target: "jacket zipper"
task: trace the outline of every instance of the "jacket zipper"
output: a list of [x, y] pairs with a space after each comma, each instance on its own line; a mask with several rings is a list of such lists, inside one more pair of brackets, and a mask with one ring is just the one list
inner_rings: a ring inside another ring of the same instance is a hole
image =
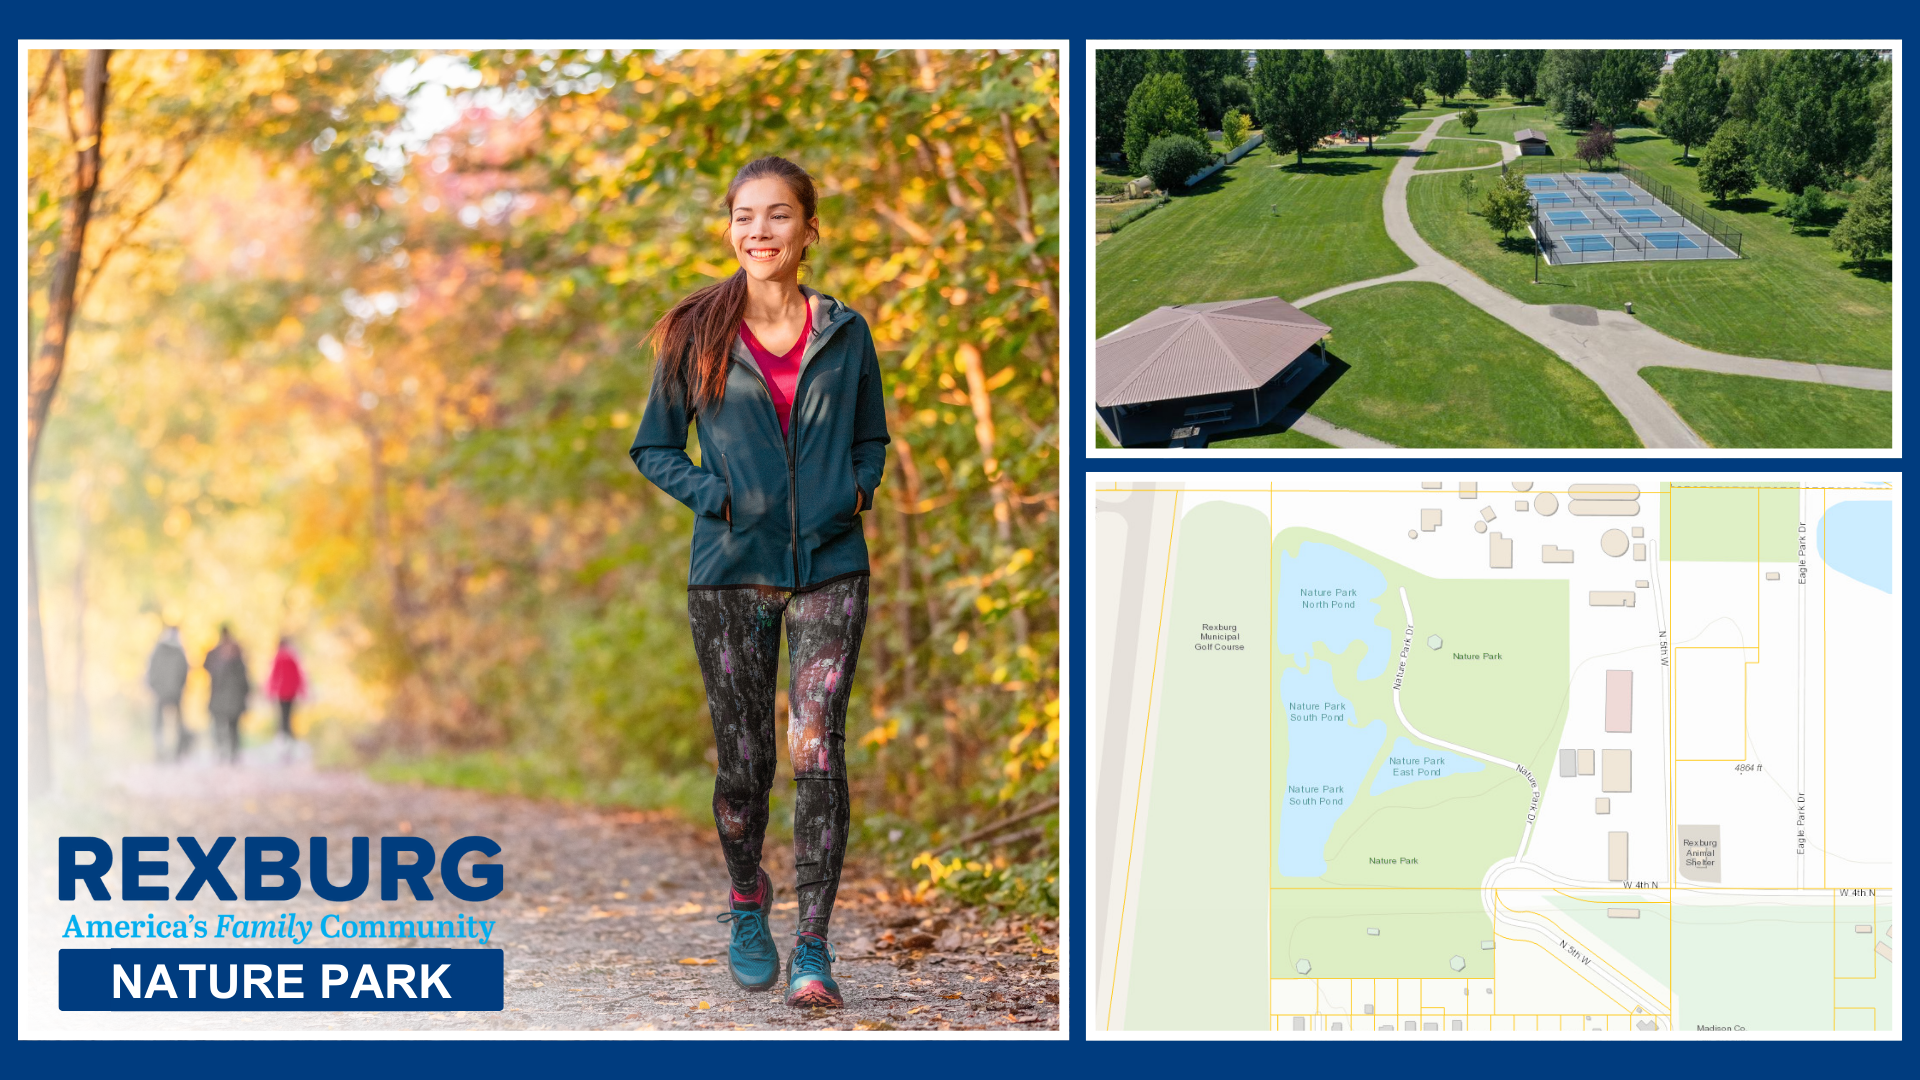
[[[789, 547], [792, 589], [800, 588], [797, 548], [797, 481], [795, 457], [801, 398], [805, 388], [804, 384], [807, 362], [812, 357], [808, 356], [803, 359], [796, 383], [794, 400], [790, 408], [789, 433], [782, 443], [786, 458], [789, 489]], [[748, 365], [756, 378], [761, 382], [769, 407], [774, 408], [770, 386], [767, 379], [755, 365]], [[837, 316], [815, 335], [823, 341], [847, 319]], [[774, 419], [778, 422], [777, 408]], [[723, 453], [723, 468], [726, 459]]]

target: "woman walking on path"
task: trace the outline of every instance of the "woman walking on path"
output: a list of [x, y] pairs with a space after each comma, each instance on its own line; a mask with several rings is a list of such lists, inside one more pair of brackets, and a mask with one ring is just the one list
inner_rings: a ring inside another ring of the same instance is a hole
[[[743, 167], [727, 189], [730, 242], [739, 271], [680, 300], [652, 329], [657, 361], [649, 399], [630, 455], [644, 476], [697, 513], [691, 548], [688, 605], [694, 648], [702, 670], [719, 757], [713, 809], [731, 883], [729, 969], [744, 989], [763, 990], [779, 980], [780, 959], [766, 925], [774, 892], [760, 861], [776, 764], [774, 709], [781, 621], [786, 623], [791, 676], [789, 746], [796, 783], [794, 821], [799, 927], [788, 965], [788, 1005], [840, 1006], [828, 932], [850, 821], [844, 754], [845, 713], [867, 613], [869, 563], [859, 515], [872, 506], [889, 439], [878, 359], [866, 322], [845, 305], [797, 282], [809, 247], [820, 238], [813, 181], [803, 169], [781, 157], [765, 157]], [[686, 451], [688, 425], [697, 418], [700, 465]]]
[[291, 638], [282, 637], [270, 671], [267, 687], [268, 696], [277, 704], [280, 727], [279, 735], [288, 742], [293, 741], [292, 716], [295, 702], [304, 693], [305, 685], [303, 671], [293, 650]]
[[251, 692], [251, 685], [241, 648], [231, 635], [229, 626], [221, 625], [219, 633], [219, 642], [205, 657], [204, 666], [209, 673], [211, 684], [209, 711], [211, 715], [216, 758], [237, 764], [238, 754], [238, 724]]

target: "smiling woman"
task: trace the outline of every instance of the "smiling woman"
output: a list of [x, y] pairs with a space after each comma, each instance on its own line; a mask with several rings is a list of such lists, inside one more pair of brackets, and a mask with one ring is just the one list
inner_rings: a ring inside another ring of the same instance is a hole
[[[776, 764], [774, 737], [780, 624], [784, 615], [791, 654], [789, 738], [795, 780], [794, 835], [801, 925], [789, 968], [789, 1005], [841, 1006], [826, 939], [850, 824], [844, 749], [847, 704], [867, 615], [868, 556], [860, 519], [881, 479], [889, 439], [878, 359], [865, 322], [843, 304], [797, 283], [809, 246], [820, 238], [813, 179], [784, 157], [763, 157], [744, 166], [728, 186], [729, 241], [740, 269], [720, 283], [700, 289], [674, 306], [653, 330], [659, 367], [630, 457], [647, 477], [696, 513], [687, 604], [712, 719], [718, 767], [712, 806], [732, 883], [730, 968], [743, 989], [764, 990], [778, 979], [781, 961], [766, 927], [774, 892], [760, 861]], [[687, 427], [697, 416], [701, 465], [686, 454]]]

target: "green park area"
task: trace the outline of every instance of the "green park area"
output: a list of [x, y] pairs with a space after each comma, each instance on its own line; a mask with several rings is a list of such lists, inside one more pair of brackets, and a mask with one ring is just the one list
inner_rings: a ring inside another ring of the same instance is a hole
[[[1442, 579], [1424, 576], [1334, 535], [1290, 527], [1273, 544], [1275, 623], [1272, 827], [1280, 858], [1271, 895], [1271, 946], [1274, 977], [1486, 977], [1492, 970], [1480, 943], [1494, 938], [1478, 891], [1488, 867], [1518, 850], [1532, 796], [1532, 786], [1517, 770], [1435, 747], [1429, 737], [1499, 759], [1528, 764], [1544, 790], [1566, 712], [1563, 693], [1568, 673], [1568, 587], [1561, 581]], [[1399, 699], [1408, 723], [1401, 723], [1392, 692], [1407, 622], [1402, 590], [1413, 613], [1414, 638]], [[1321, 590], [1337, 598], [1352, 591], [1356, 608], [1317, 607]]]
[[1163, 305], [1262, 296], [1298, 299], [1331, 286], [1410, 269], [1414, 263], [1389, 240], [1379, 208], [1394, 154], [1352, 147], [1316, 152], [1303, 166], [1263, 145], [1166, 207], [1149, 214], [1099, 246], [1095, 333], [1104, 335]]
[[1885, 391], [1675, 368], [1648, 367], [1639, 374], [1671, 404], [1692, 429], [1717, 448], [1884, 448], [1893, 445], [1893, 397]]
[[[1446, 579], [1424, 576], [1334, 535], [1296, 527], [1279, 533], [1272, 552], [1277, 621], [1274, 632], [1273, 828], [1282, 850], [1274, 886], [1315, 887], [1477, 889], [1488, 867], [1518, 849], [1533, 789], [1515, 770], [1431, 747], [1425, 737], [1531, 767], [1543, 791], [1566, 712], [1564, 693], [1568, 670], [1568, 590], [1565, 581]], [[1414, 646], [1408, 658], [1399, 705], [1419, 736], [1399, 720], [1392, 693], [1406, 623], [1402, 589], [1414, 614]], [[1352, 587], [1362, 625], [1340, 608], [1317, 608], [1307, 589]], [[1343, 809], [1293, 804], [1292, 797], [1310, 783], [1348, 798]], [[1435, 775], [1395, 772], [1407, 754], [1445, 757]], [[1339, 721], [1307, 724], [1299, 709], [1316, 703]], [[1286, 875], [1287, 867], [1312, 869], [1323, 860], [1323, 873]]]
[[[1892, 366], [1892, 296], [1889, 282], [1853, 267], [1828, 243], [1826, 228], [1800, 229], [1774, 212], [1787, 196], [1764, 186], [1728, 206], [1706, 207], [1743, 236], [1742, 259], [1551, 266], [1536, 262], [1525, 230], [1504, 238], [1482, 216], [1478, 204], [1495, 173], [1489, 172], [1472, 197], [1461, 190], [1458, 176], [1415, 177], [1408, 189], [1409, 210], [1418, 233], [1441, 253], [1528, 304], [1578, 304], [1619, 311], [1630, 300], [1636, 317], [1662, 332], [1700, 348], [1742, 356], [1884, 368]], [[1619, 133], [1619, 159], [1701, 202], [1693, 166], [1679, 163], [1680, 146], [1646, 128], [1622, 128]], [[1553, 125], [1544, 110], [1520, 110], [1511, 115], [1533, 114], [1526, 123], [1548, 133], [1557, 153], [1575, 140]], [[1586, 171], [1583, 164], [1567, 155], [1557, 161], [1570, 171]], [[1526, 163], [1535, 172], [1544, 166], [1537, 159]]]
[[1353, 291], [1313, 304], [1308, 312], [1334, 328], [1326, 348], [1346, 368], [1312, 407], [1312, 415], [1399, 445], [1421, 447], [1629, 447], [1639, 445], [1622, 416], [1593, 382], [1538, 344], [1440, 285], [1404, 281]]
[[[1202, 61], [1197, 50], [1130, 50], [1126, 62], [1096, 57], [1096, 141], [1116, 150], [1151, 120], [1099, 82], [1184, 72], [1197, 101], [1182, 124], [1243, 110], [1267, 140], [1257, 152], [1202, 182], [1100, 246], [1096, 258], [1096, 333], [1105, 335], [1159, 306], [1268, 296], [1297, 301], [1329, 288], [1418, 269], [1444, 275], [1454, 263], [1529, 306], [1633, 312], [1639, 323], [1680, 342], [1734, 358], [1892, 369], [1890, 61], [1866, 50], [1675, 50], [1261, 50]], [[1512, 330], [1527, 321], [1509, 306], [1501, 319], [1462, 316], [1475, 303], [1450, 290], [1387, 282], [1317, 303], [1310, 313], [1333, 327], [1328, 350], [1351, 368], [1302, 392], [1306, 414], [1369, 438], [1409, 446], [1631, 446], [1650, 423], [1636, 412], [1631, 429], [1604, 392], [1572, 370], [1566, 348]], [[1672, 208], [1738, 237], [1739, 258], [1552, 265], [1537, 257], [1524, 210], [1501, 231], [1489, 213], [1506, 171], [1613, 171], [1624, 166], [1673, 193]], [[1882, 448], [1892, 445], [1891, 392], [1767, 377], [1759, 364], [1740, 376], [1666, 366], [1646, 367], [1643, 377], [1708, 446], [1732, 448]], [[1227, 431], [1209, 444], [1229, 448], [1302, 448], [1311, 442], [1293, 431]], [[1550, 151], [1501, 168], [1502, 147], [1523, 127], [1546, 134]], [[1424, 244], [1400, 249], [1385, 224], [1403, 212]], [[1591, 348], [1630, 350], [1613, 323]], [[1374, 138], [1375, 152], [1347, 143], [1354, 136]], [[1470, 103], [1478, 113], [1470, 127], [1457, 115]], [[1612, 145], [1589, 154], [1582, 142]]]
[[1270, 953], [1273, 978], [1301, 977], [1339, 979], [1487, 979], [1493, 974], [1493, 954], [1480, 946], [1495, 938], [1479, 889], [1276, 889], [1271, 892]]
[[1800, 510], [1799, 485], [1674, 484], [1662, 483], [1661, 552], [1671, 561], [1792, 562], [1798, 557]]
[[1431, 141], [1415, 166], [1416, 171], [1467, 168], [1484, 168], [1498, 165], [1502, 158], [1501, 147], [1495, 143], [1467, 137], [1453, 138], [1437, 138]]

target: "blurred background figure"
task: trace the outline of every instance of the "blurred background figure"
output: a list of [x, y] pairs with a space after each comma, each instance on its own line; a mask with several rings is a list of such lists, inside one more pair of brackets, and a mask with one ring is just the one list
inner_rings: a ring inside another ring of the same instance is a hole
[[289, 637], [282, 637], [272, 664], [266, 689], [269, 696], [277, 706], [280, 726], [279, 737], [290, 743], [295, 739], [292, 727], [292, 715], [296, 700], [305, 693], [304, 675]]
[[[150, 656], [146, 674], [146, 683], [154, 695], [153, 739], [156, 762], [183, 757], [187, 747], [188, 737], [181, 706], [184, 687], [189, 673], [189, 664], [176, 626], [166, 625]], [[174, 736], [172, 748], [168, 748], [166, 736], [166, 719], [169, 709], [173, 718]]]
[[222, 624], [218, 643], [206, 656], [204, 666], [211, 679], [209, 710], [211, 715], [216, 758], [234, 764], [238, 758], [238, 729], [239, 719], [246, 707], [251, 688], [248, 674], [240, 646], [232, 637], [229, 626]]

